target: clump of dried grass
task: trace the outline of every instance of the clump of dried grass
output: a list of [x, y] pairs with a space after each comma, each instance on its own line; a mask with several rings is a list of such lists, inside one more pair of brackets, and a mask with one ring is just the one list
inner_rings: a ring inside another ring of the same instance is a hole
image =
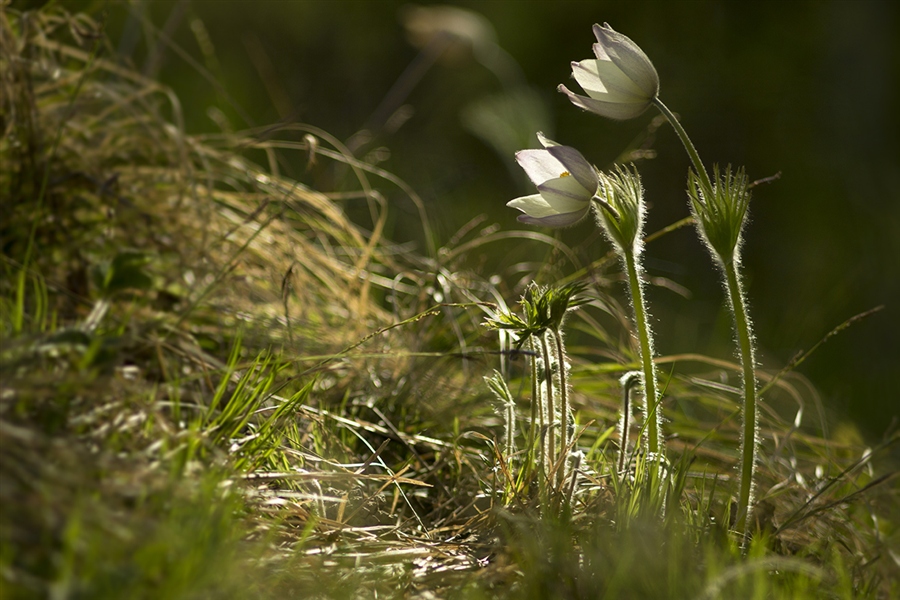
[[[96, 546], [105, 529], [118, 529], [124, 536], [110, 547], [131, 551], [173, 534], [167, 511], [151, 506], [147, 531], [136, 530], [134, 504], [169, 493], [188, 510], [199, 510], [198, 503], [233, 496], [203, 492], [205, 482], [234, 491], [252, 513], [245, 525], [226, 519], [243, 537], [255, 528], [280, 528], [274, 540], [315, 540], [335, 530], [361, 544], [374, 533], [352, 524], [380, 514], [383, 492], [427, 485], [391, 469], [372, 445], [392, 440], [391, 465], [410, 452], [431, 458], [446, 446], [366, 409], [382, 381], [409, 370], [412, 336], [399, 330], [358, 348], [374, 356], [348, 358], [346, 351], [403, 316], [411, 316], [434, 301], [420, 290], [427, 261], [389, 244], [381, 236], [387, 206], [368, 180], [372, 170], [306, 129], [297, 140], [275, 139], [273, 131], [200, 137], [186, 133], [175, 93], [110, 59], [100, 27], [87, 17], [52, 9], [27, 13], [4, 11], [0, 20], [2, 198], [3, 389], [0, 404], [3, 443], [4, 537], [4, 581], [15, 589], [45, 590], [62, 569], [84, 569], [83, 579], [70, 584], [102, 594], [103, 573], [86, 568], [90, 560], [117, 560]], [[359, 191], [330, 196], [279, 174], [276, 163], [290, 150], [293, 161], [330, 160], [355, 174]], [[112, 294], [103, 279], [115, 257], [127, 251], [141, 254], [140, 278]], [[368, 232], [350, 221], [342, 207], [348, 196], [370, 203], [374, 228]], [[262, 154], [272, 160], [265, 168], [247, 157]], [[217, 547], [224, 553], [235, 536], [228, 533]], [[407, 528], [396, 525], [374, 527], [394, 532]], [[143, 574], [135, 574], [134, 585], [147, 584]], [[84, 515], [71, 507], [84, 503]]]

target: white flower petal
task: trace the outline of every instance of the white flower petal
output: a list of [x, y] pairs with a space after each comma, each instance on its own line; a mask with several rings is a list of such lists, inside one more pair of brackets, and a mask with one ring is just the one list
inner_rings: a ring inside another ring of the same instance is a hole
[[625, 120], [635, 118], [644, 112], [649, 107], [649, 103], [645, 101], [628, 103], [624, 102], [612, 102], [576, 95], [563, 85], [559, 85], [558, 91], [565, 93], [573, 104], [583, 109], [614, 120]]
[[548, 180], [537, 186], [540, 193], [551, 205], [558, 207], [558, 212], [568, 212], [580, 209], [585, 203], [589, 203], [596, 189], [589, 191], [580, 184], [574, 176], [568, 175]]
[[568, 198], [550, 193], [549, 195], [538, 194], [517, 198], [507, 203], [509, 207], [517, 209], [525, 213], [517, 217], [520, 222], [549, 227], [566, 227], [574, 224], [583, 219], [590, 209], [590, 202], [584, 202], [574, 201]]
[[565, 227], [577, 223], [589, 212], [590, 204], [581, 204], [577, 210], [560, 212], [539, 194], [515, 198], [506, 205], [517, 209], [525, 213], [518, 216], [519, 222], [550, 227]]
[[595, 170], [582, 154], [572, 147], [557, 145], [548, 148], [548, 152], [560, 162], [568, 173], [592, 196], [596, 191], [599, 181], [598, 175]]
[[594, 32], [597, 42], [592, 46], [596, 58], [571, 63], [573, 76], [589, 97], [575, 95], [562, 85], [558, 89], [568, 95], [571, 102], [577, 106], [613, 119], [629, 119], [640, 115], [655, 99], [659, 90], [659, 78], [654, 66], [644, 52], [631, 40], [608, 26], [594, 25]]
[[652, 63], [643, 50], [628, 37], [614, 30], [607, 24], [601, 27], [595, 23], [593, 30], [598, 43], [594, 45], [595, 54], [600, 60], [602, 55], [612, 61], [622, 72], [626, 73], [632, 82], [648, 97], [655, 97], [659, 90], [659, 78], [656, 70]]
[[544, 148], [548, 148], [556, 146], [560, 146], [562, 145], [548, 138], [541, 132], [537, 132], [537, 136], [539, 141]]
[[524, 150], [516, 153], [516, 159], [537, 187], [540, 193], [520, 197], [510, 201], [506, 205], [524, 212], [517, 218], [520, 222], [551, 227], [565, 227], [580, 221], [589, 211], [599, 184], [599, 176], [596, 171], [578, 151], [573, 148], [560, 145], [539, 133], [538, 138], [545, 149]]
[[508, 207], [514, 208], [534, 217], [540, 217], [558, 214], [540, 194], [534, 194], [517, 198], [512, 200], [507, 203]]
[[577, 83], [590, 95], [601, 94], [605, 94], [609, 92], [602, 79], [600, 78], [597, 66], [599, 61], [594, 59], [586, 59], [586, 60], [571, 63], [572, 74]]
[[533, 149], [531, 150], [522, 150], [516, 153], [515, 157], [518, 163], [525, 171], [531, 181], [537, 186], [548, 179], [559, 177], [566, 169], [561, 163], [546, 150], [542, 149]]
[[588, 211], [585, 210], [579, 213], [571, 213], [552, 215], [539, 218], [532, 217], [526, 214], [517, 216], [518, 221], [523, 223], [554, 228], [560, 228], [572, 226], [580, 221], [586, 216]]
[[648, 96], [641, 90], [612, 62], [591, 59], [587, 60], [572, 64], [573, 76], [590, 97], [612, 102], [631, 102], [636, 101], [647, 102]]

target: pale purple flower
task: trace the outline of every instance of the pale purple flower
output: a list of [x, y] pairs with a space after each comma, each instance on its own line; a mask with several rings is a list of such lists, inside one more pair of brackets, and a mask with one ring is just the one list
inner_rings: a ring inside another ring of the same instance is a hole
[[539, 193], [517, 198], [507, 203], [509, 207], [515, 208], [525, 213], [517, 217], [520, 222], [549, 227], [567, 227], [580, 221], [590, 210], [592, 200], [597, 190], [599, 180], [595, 168], [574, 148], [560, 145], [538, 133], [538, 137], [544, 149], [523, 150], [516, 153], [516, 160], [537, 187]]

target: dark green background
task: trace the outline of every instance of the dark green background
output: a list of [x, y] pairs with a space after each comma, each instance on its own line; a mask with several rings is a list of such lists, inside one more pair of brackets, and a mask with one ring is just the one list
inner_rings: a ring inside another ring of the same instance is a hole
[[[897, 377], [900, 366], [900, 192], [898, 65], [899, 11], [889, 2], [838, 1], [820, 2], [495, 2], [454, 2], [481, 13], [492, 22], [498, 43], [518, 62], [528, 83], [544, 97], [553, 120], [553, 137], [577, 148], [602, 168], [647, 125], [653, 114], [618, 124], [577, 110], [555, 91], [556, 84], [569, 82], [569, 62], [591, 56], [591, 24], [606, 21], [636, 41], [654, 61], [661, 78], [661, 97], [681, 117], [704, 161], [744, 165], [753, 180], [782, 172], [780, 181], [755, 190], [744, 253], [749, 297], [764, 366], [776, 369], [850, 316], [883, 303], [887, 308], [829, 341], [801, 368], [837, 415], [855, 418], [871, 436], [880, 436], [900, 412]], [[149, 45], [125, 23], [130, 10], [147, 15], [159, 27], [183, 8], [172, 34], [181, 47], [208, 67], [246, 114], [242, 116], [197, 70], [168, 50], [157, 75], [177, 90], [187, 115], [189, 132], [218, 131], [206, 112], [211, 105], [222, 109], [236, 129], [276, 122], [281, 117], [247, 53], [255, 39], [261, 43], [294, 119], [321, 127], [344, 141], [361, 128], [417, 52], [406, 40], [397, 15], [402, 2], [216, 1], [62, 4], [70, 8], [87, 7], [98, 19], [104, 10], [109, 31], [139, 67], [144, 65]], [[434, 66], [408, 97], [414, 115], [396, 134], [377, 140], [391, 151], [383, 166], [409, 182], [424, 198], [443, 241], [480, 212], [506, 229], [519, 227], [505, 201], [529, 191], [498, 156], [460, 125], [460, 112], [468, 103], [502, 89], [495, 76], [473, 60]], [[699, 352], [731, 357], [729, 324], [718, 279], [693, 231], [685, 228], [649, 246], [646, 261], [650, 275], [669, 277], [693, 292], [689, 301], [661, 288], [650, 290], [660, 353]], [[641, 166], [651, 210], [649, 232], [688, 215], [683, 187], [689, 161], [670, 127], [661, 128], [654, 145], [659, 157]], [[394, 214], [391, 238], [422, 241], [411, 205], [385, 186]], [[200, 18], [215, 48], [218, 65], [205, 63], [189, 24]], [[561, 233], [562, 240], [574, 245], [593, 236], [589, 222]], [[302, 163], [287, 172], [304, 180]], [[501, 256], [511, 249], [493, 247]]]

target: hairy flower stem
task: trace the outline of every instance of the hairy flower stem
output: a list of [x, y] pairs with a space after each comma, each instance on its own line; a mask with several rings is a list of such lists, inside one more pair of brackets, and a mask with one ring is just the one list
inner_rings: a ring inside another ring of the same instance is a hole
[[[531, 427], [529, 431], [528, 450], [530, 459], [529, 464], [534, 465], [535, 443], [544, 424], [543, 414], [543, 405], [539, 387], [537, 362], [538, 354], [538, 345], [533, 336], [530, 340], [531, 349], [533, 353], [531, 357], [531, 374], [532, 392], [531, 415]], [[544, 460], [543, 445], [541, 445], [539, 453], [541, 466]]]
[[544, 452], [545, 468], [545, 472], [549, 484], [549, 478], [552, 472], [552, 463], [555, 452], [556, 445], [555, 440], [555, 410], [553, 394], [553, 380], [552, 373], [551, 358], [545, 335], [541, 334], [540, 340], [544, 362], [544, 373], [546, 384], [546, 395], [544, 406], [547, 415], [546, 422], [546, 430], [544, 433], [546, 437], [546, 446]]
[[506, 457], [507, 463], [511, 464], [514, 460], [515, 448], [514, 440], [515, 436], [515, 404], [511, 402], [507, 402], [504, 407], [505, 409], [506, 431], [505, 446]]
[[551, 330], [555, 342], [557, 361], [559, 373], [560, 407], [560, 419], [561, 431], [559, 461], [557, 477], [558, 487], [562, 489], [567, 476], [567, 457], [571, 441], [569, 437], [569, 421], [570, 407], [566, 366], [566, 359], [561, 331]]
[[635, 324], [638, 336], [642, 364], [645, 405], [645, 415], [647, 428], [646, 445], [648, 451], [653, 455], [651, 472], [655, 472], [657, 464], [661, 458], [662, 444], [660, 438], [660, 418], [658, 410], [658, 400], [656, 368], [653, 362], [651, 334], [643, 294], [643, 287], [640, 277], [636, 258], [634, 252], [624, 251], [623, 257], [628, 275], [630, 290], [634, 312]]
[[623, 404], [622, 417], [620, 423], [620, 444], [618, 466], [618, 473], [622, 475], [625, 469], [628, 447], [628, 437], [630, 429], [630, 418], [631, 414], [630, 397], [630, 387], [625, 387], [623, 391]]
[[708, 174], [701, 160], [697, 151], [685, 130], [673, 112], [656, 96], [652, 102], [660, 111], [674, 129], [682, 142], [693, 164], [695, 169], [709, 190], [713, 188]]
[[728, 295], [734, 319], [734, 325], [738, 340], [742, 369], [744, 396], [742, 441], [741, 450], [741, 475], [736, 530], [746, 535], [749, 516], [752, 509], [753, 483], [757, 452], [757, 434], [758, 430], [756, 381], [754, 372], [755, 352], [750, 322], [747, 316], [746, 305], [738, 265], [734, 260], [723, 265], [727, 283]]
[[631, 403], [631, 391], [640, 381], [640, 374], [632, 370], [620, 380], [623, 390], [622, 413], [622, 417], [620, 421], [620, 446], [618, 466], [618, 471], [620, 476], [624, 476], [627, 460], [629, 434], [631, 427], [631, 416], [632, 412]]

